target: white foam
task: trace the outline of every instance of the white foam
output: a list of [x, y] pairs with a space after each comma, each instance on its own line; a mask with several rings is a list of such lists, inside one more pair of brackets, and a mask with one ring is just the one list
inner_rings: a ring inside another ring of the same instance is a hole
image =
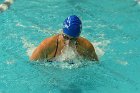
[[23, 45], [23, 47], [27, 49], [26, 52], [28, 56], [31, 56], [36, 47], [35, 46], [35, 45], [30, 42], [24, 37], [21, 38]]
[[91, 28], [93, 27], [89, 25], [87, 26], [82, 27], [85, 29], [86, 28]]
[[110, 41], [108, 40], [104, 40], [100, 42], [91, 43], [94, 45], [95, 49], [96, 52], [99, 58], [103, 56], [105, 53], [105, 49], [108, 45], [109, 43], [110, 45]]
[[73, 63], [75, 64], [71, 64], [64, 62], [59, 65], [62, 69], [66, 69], [64, 68], [70, 69], [77, 68], [83, 65], [80, 61], [78, 62]]
[[8, 65], [15, 64], [15, 61], [13, 60], [7, 60], [6, 63]]
[[104, 24], [97, 24], [96, 27], [99, 28], [104, 28], [109, 26], [105, 24]]
[[24, 25], [20, 22], [16, 22], [16, 26], [21, 27], [28, 28], [37, 29], [39, 31], [45, 31], [43, 30], [38, 26], [36, 25], [28, 26]]
[[65, 46], [61, 52], [61, 55], [60, 55], [53, 60], [55, 60], [61, 63], [59, 65], [62, 69], [67, 68], [69, 69], [76, 68], [82, 65], [81, 60], [82, 60], [82, 56], [81, 58], [79, 54], [78, 56], [78, 54], [74, 48], [67, 46]]
[[117, 61], [117, 63], [118, 63], [125, 66], [129, 64], [128, 63], [127, 61], [119, 61], [121, 60]]
[[21, 27], [27, 27], [25, 26], [19, 22], [15, 25]]
[[75, 52], [74, 48], [67, 46], [65, 46], [61, 52], [61, 55], [57, 57], [56, 56], [56, 60], [61, 62], [64, 61], [71, 61], [75, 59], [77, 59], [77, 57], [80, 57], [76, 51]]
[[84, 20], [83, 23], [91, 23], [93, 21], [91, 20]]

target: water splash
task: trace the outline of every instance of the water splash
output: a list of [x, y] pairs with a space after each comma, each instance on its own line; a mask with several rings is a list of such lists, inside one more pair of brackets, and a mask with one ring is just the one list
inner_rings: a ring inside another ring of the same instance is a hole
[[61, 62], [60, 65], [61, 68], [67, 68], [71, 69], [72, 68], [76, 68], [80, 66], [81, 66], [82, 62], [82, 58], [77, 52], [75, 49], [69, 46], [65, 46], [62, 50], [61, 53], [62, 54], [55, 58], [55, 59], [57, 62]]
[[35, 45], [30, 42], [24, 37], [21, 38], [23, 45], [23, 47], [27, 49], [26, 52], [28, 56], [31, 56], [32, 53], [35, 49], [36, 48]]
[[104, 40], [100, 42], [91, 43], [94, 45], [95, 49], [96, 52], [99, 58], [103, 56], [105, 53], [105, 49], [108, 45], [109, 43], [110, 45], [110, 41], [108, 40]]
[[122, 65], [125, 66], [129, 64], [127, 63], [129, 62], [125, 61], [118, 60], [117, 63]]
[[77, 52], [75, 51], [76, 50], [71, 47], [67, 46], [63, 48], [61, 52], [62, 54], [58, 57], [55, 59], [58, 61], [66, 61], [75, 59], [78, 55], [79, 56]]

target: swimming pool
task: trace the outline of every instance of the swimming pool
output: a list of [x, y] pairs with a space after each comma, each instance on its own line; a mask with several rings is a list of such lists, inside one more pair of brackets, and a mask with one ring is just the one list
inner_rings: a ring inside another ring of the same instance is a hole
[[[99, 0], [101, 1], [93, 0], [23, 0], [16, 0], [9, 9], [4, 12], [0, 14], [0, 53], [1, 51], [0, 60], [0, 93], [112, 93], [140, 93], [140, 83], [139, 76], [140, 78], [139, 70], [140, 53], [139, 49], [140, 45], [140, 25], [139, 27], [140, 21], [140, 5], [133, 0]], [[66, 63], [61, 62], [49, 63], [33, 63], [29, 61], [29, 56], [34, 48], [45, 38], [61, 32], [62, 24], [63, 20], [68, 16], [74, 14], [75, 14], [81, 18], [83, 23], [83, 30], [81, 36], [85, 37], [94, 44], [97, 53], [100, 59], [100, 64], [92, 64], [91, 62], [77, 63], [70, 65]], [[1, 4], [4, 0], [0, 0]]]

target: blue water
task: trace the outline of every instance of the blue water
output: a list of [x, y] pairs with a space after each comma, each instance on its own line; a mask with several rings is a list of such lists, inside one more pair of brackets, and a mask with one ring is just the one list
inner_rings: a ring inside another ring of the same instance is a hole
[[[16, 0], [10, 8], [4, 12], [0, 14], [0, 75], [0, 93], [113, 93], [140, 93], [140, 72], [139, 74], [140, 69], [139, 65], [140, 57], [140, 36], [140, 5], [133, 0], [87, 0]], [[76, 63], [72, 65], [67, 64], [62, 62], [46, 63], [34, 63], [29, 60], [29, 56], [31, 55], [33, 49], [45, 38], [61, 32], [62, 28], [62, 23], [64, 19], [68, 16], [74, 14], [80, 17], [83, 23], [83, 30], [81, 35], [89, 40], [94, 45], [100, 60], [100, 64], [94, 64], [90, 61], [86, 61], [82, 63]], [[4, 0], [0, 0], [1, 4]]]

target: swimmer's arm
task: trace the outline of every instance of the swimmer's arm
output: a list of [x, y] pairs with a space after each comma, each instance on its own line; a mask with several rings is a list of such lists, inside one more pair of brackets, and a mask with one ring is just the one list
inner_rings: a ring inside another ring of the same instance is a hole
[[44, 59], [46, 57], [45, 54], [46, 56], [45, 51], [46, 53], [45, 49], [46, 51], [44, 44], [43, 46], [43, 41], [34, 51], [31, 56], [30, 59], [31, 60], [33, 61], [40, 60]]
[[94, 48], [93, 45], [90, 45], [87, 51], [88, 59], [92, 61], [97, 61], [98, 63], [99, 60]]

